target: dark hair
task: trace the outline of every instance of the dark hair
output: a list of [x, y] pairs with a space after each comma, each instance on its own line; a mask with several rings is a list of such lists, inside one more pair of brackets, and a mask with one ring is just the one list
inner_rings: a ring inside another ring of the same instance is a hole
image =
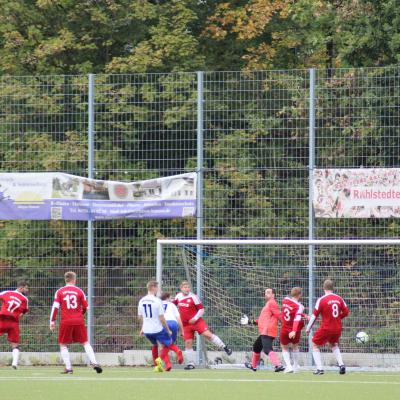
[[17, 283], [17, 288], [29, 286], [28, 282], [25, 280], [19, 280]]
[[164, 293], [162, 293], [160, 297], [162, 301], [163, 300], [164, 301], [170, 298], [171, 296], [171, 294], [166, 292]]

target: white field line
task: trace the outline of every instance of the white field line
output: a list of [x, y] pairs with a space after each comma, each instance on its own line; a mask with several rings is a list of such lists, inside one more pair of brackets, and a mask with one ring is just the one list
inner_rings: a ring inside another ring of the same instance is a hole
[[75, 377], [71, 376], [63, 377], [8, 377], [0, 376], [0, 381], [39, 381], [46, 382], [74, 381], [121, 382], [132, 382], [139, 381], [144, 382], [153, 381], [176, 382], [219, 382], [242, 383], [290, 383], [324, 384], [369, 384], [373, 385], [377, 384], [384, 385], [400, 385], [400, 381], [396, 382], [390, 381], [366, 381], [360, 380], [356, 381], [332, 380], [316, 380], [294, 379], [237, 379], [215, 378], [177, 378], [171, 377], [167, 378], [157, 377], [124, 377]]

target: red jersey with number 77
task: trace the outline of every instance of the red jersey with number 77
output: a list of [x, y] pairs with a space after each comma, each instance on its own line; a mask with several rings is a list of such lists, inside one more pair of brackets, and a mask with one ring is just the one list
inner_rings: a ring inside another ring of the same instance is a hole
[[0, 315], [14, 320], [18, 322], [21, 315], [28, 312], [28, 300], [23, 294], [18, 291], [4, 291], [0, 293], [0, 299], [2, 302], [2, 306], [0, 311]]
[[88, 303], [85, 294], [79, 287], [72, 285], [67, 285], [57, 290], [55, 296], [51, 314], [50, 321], [54, 322], [56, 318], [58, 310], [60, 309], [61, 319], [61, 324], [66, 325], [79, 325], [84, 324], [84, 315], [88, 307]]
[[331, 332], [341, 332], [342, 326], [342, 319], [346, 317], [349, 313], [349, 310], [346, 304], [342, 298], [336, 294], [330, 293], [319, 298], [316, 303], [313, 313], [316, 318], [321, 314], [322, 320], [319, 329], [324, 330]]

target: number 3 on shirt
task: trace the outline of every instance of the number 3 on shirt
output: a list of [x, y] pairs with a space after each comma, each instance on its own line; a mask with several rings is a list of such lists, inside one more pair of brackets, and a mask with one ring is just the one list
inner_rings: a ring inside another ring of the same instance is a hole
[[339, 316], [339, 308], [337, 304], [332, 304], [332, 315], [335, 319], [336, 318]]
[[284, 320], [286, 321], [290, 321], [290, 310], [286, 308], [285, 307], [283, 314], [284, 312]]
[[70, 294], [71, 295], [67, 295], [64, 297], [64, 301], [66, 301], [67, 308], [70, 309], [76, 309], [78, 305], [77, 304], [77, 299], [76, 295]]

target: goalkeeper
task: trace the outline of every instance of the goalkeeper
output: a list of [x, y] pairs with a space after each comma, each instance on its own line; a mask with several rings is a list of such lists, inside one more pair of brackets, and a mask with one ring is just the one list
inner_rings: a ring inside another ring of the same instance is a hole
[[[264, 351], [275, 368], [275, 372], [282, 372], [285, 368], [281, 363], [277, 355], [273, 350], [273, 341], [277, 335], [278, 326], [278, 322], [281, 317], [280, 309], [275, 299], [275, 290], [271, 288], [267, 288], [265, 291], [265, 297], [266, 303], [261, 312], [257, 321], [258, 329], [260, 334], [253, 345], [253, 351], [251, 363], [246, 362], [244, 366], [257, 372], [257, 366], [261, 356], [261, 351]], [[241, 320], [241, 324], [245, 325], [248, 324], [248, 319], [245, 315]]]

